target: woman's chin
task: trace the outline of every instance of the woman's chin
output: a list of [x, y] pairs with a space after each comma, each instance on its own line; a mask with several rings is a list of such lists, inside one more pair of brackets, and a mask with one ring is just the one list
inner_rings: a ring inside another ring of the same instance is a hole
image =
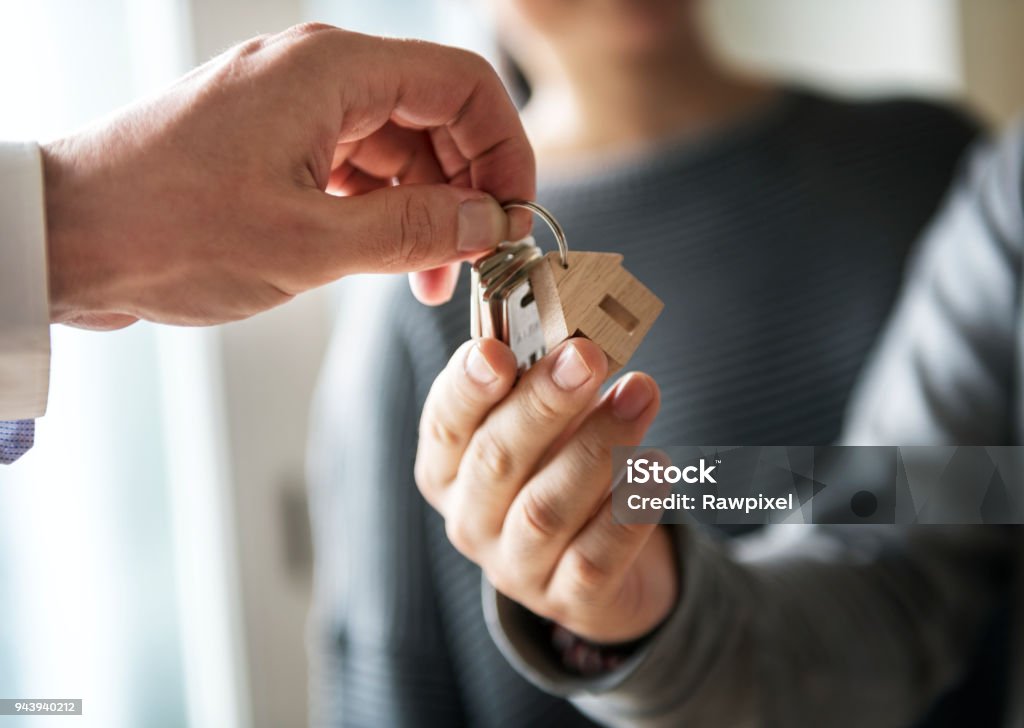
[[689, 37], [685, 32], [681, 32], [679, 22], [673, 18], [673, 22], [658, 22], [657, 18], [645, 17], [633, 17], [603, 31], [601, 40], [592, 44], [592, 48], [600, 48], [612, 56], [625, 59], [642, 60], [646, 58], [658, 59], [679, 49], [681, 43], [687, 43]]
[[610, 60], [622, 65], [640, 65], [663, 64], [666, 59], [679, 51], [679, 45], [671, 42], [660, 43], [644, 38], [621, 38], [602, 47], [602, 60], [606, 62]]

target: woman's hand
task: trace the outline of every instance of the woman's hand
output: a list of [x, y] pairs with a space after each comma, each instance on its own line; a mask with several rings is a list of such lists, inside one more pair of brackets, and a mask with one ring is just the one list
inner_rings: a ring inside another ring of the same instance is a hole
[[491, 583], [503, 594], [583, 637], [600, 642], [628, 641], [646, 634], [665, 618], [677, 600], [679, 578], [669, 536], [654, 524], [626, 525], [613, 522], [611, 510], [611, 446], [639, 444], [659, 409], [659, 391], [651, 377], [635, 372], [624, 377], [595, 404], [607, 370], [605, 355], [595, 343], [579, 338], [567, 341], [529, 370], [513, 389], [517, 365], [510, 350], [495, 339], [472, 341], [461, 347], [431, 387], [421, 422], [415, 478], [424, 496], [445, 517], [447, 533], [457, 549], [480, 566]]

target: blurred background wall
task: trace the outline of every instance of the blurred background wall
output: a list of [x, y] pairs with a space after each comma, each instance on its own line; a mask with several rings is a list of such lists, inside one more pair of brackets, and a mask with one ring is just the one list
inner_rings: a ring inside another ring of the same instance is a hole
[[[306, 665], [304, 637], [311, 573], [303, 478], [307, 410], [324, 346], [333, 323], [331, 291], [324, 289], [250, 321], [201, 332], [142, 326], [103, 336], [55, 328], [53, 386], [49, 414], [40, 425], [37, 449], [0, 476], [0, 697], [85, 697], [88, 714], [77, 726], [298, 726], [306, 723]], [[484, 0], [95, 0], [0, 0], [1, 138], [53, 137], [154, 88], [241, 39], [312, 18], [369, 32], [416, 36], [492, 52]], [[724, 53], [739, 63], [845, 94], [907, 93], [965, 99], [995, 126], [1003, 123], [1024, 103], [1024, 86], [1015, 70], [1024, 67], [1024, 0], [709, 0], [707, 18]], [[35, 718], [32, 727], [58, 723]]]

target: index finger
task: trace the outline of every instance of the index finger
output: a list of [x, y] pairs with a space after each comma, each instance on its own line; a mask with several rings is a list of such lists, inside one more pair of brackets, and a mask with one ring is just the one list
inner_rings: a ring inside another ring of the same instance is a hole
[[607, 368], [606, 356], [599, 346], [585, 338], [572, 338], [544, 357], [524, 374], [514, 390], [493, 409], [472, 436], [459, 467], [456, 486], [463, 502], [473, 504], [477, 529], [490, 535], [499, 533], [509, 507], [522, 487], [532, 476], [537, 466], [579, 413], [589, 408], [597, 391], [604, 380]]
[[428, 394], [421, 417], [415, 467], [415, 480], [424, 497], [444, 515], [443, 500], [447, 487], [455, 477], [465, 449], [473, 433], [496, 403], [506, 395], [515, 381], [516, 361], [510, 349], [495, 339], [480, 339], [466, 342], [451, 358], [445, 369], [435, 380]]
[[[442, 129], [466, 164], [464, 170], [445, 169], [449, 179], [461, 178], [503, 203], [515, 199], [535, 199], [536, 175], [534, 155], [516, 109], [496, 72], [483, 58], [468, 51], [420, 41], [377, 38], [341, 30], [331, 38], [344, 120], [339, 131], [339, 142], [361, 139], [390, 121], [413, 128]], [[530, 231], [530, 217], [524, 210], [510, 216], [510, 239], [522, 238]]]

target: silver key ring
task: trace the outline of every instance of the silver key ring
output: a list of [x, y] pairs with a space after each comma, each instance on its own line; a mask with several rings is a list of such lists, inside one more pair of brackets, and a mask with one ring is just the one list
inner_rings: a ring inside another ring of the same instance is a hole
[[539, 216], [548, 225], [555, 237], [559, 250], [561, 264], [564, 270], [568, 268], [568, 247], [566, 237], [564, 231], [559, 223], [551, 213], [545, 208], [536, 202], [521, 200], [514, 200], [504, 204], [503, 209], [507, 210], [510, 208], [520, 208], [528, 210]]

